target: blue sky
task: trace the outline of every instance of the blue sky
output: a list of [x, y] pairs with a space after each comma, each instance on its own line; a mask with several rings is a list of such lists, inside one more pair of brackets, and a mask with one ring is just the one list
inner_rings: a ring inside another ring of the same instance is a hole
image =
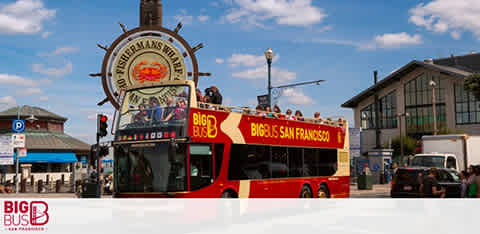
[[[352, 121], [353, 115], [350, 109], [342, 109], [340, 105], [369, 86], [373, 83], [373, 70], [378, 70], [381, 78], [414, 59], [421, 60], [463, 54], [478, 50], [480, 34], [480, 2], [476, 0], [385, 1], [381, 0], [360, 1], [356, 0], [194, 0], [163, 0], [163, 19], [165, 27], [173, 29], [180, 20], [184, 25], [180, 34], [193, 45], [203, 42], [206, 47], [197, 52], [201, 72], [211, 72], [213, 77], [200, 79], [201, 90], [215, 83], [221, 90], [225, 103], [238, 106], [255, 106], [257, 95], [266, 94], [266, 63], [263, 53], [270, 46], [276, 55], [273, 65], [273, 85], [278, 85], [323, 79], [326, 83], [284, 91], [279, 101], [281, 109], [302, 110], [305, 116], [312, 116], [315, 111], [321, 112], [323, 116], [344, 116]], [[102, 107], [96, 107], [97, 103], [105, 97], [100, 78], [90, 78], [87, 74], [100, 72], [104, 51], [96, 47], [96, 43], [110, 45], [122, 32], [117, 22], [122, 22], [129, 30], [139, 25], [139, 0], [121, 1], [105, 0], [99, 1], [47, 0], [1, 0], [0, 5], [0, 52], [2, 60], [0, 64], [0, 110], [17, 105], [33, 105], [43, 107], [68, 118], [66, 132], [90, 143], [94, 142], [95, 122], [95, 113], [113, 114], [113, 107], [108, 103]]]

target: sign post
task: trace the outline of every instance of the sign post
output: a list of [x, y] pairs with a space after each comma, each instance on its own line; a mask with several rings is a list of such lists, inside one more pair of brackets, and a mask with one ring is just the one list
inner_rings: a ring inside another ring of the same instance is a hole
[[0, 139], [0, 165], [12, 165], [14, 164], [13, 159], [14, 152], [12, 142], [12, 138], [8, 136], [1, 136]]
[[262, 96], [257, 96], [258, 104], [262, 106], [263, 108], [267, 108], [265, 107], [269, 106], [269, 98], [268, 100], [269, 96], [267, 95], [260, 95]]

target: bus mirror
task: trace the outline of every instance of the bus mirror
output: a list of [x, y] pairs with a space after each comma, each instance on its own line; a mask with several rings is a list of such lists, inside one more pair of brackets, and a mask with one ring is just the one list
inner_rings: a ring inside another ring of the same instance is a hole
[[168, 158], [170, 162], [173, 162], [175, 159], [177, 151], [178, 146], [175, 140], [173, 139], [171, 139], [169, 143], [168, 150]]

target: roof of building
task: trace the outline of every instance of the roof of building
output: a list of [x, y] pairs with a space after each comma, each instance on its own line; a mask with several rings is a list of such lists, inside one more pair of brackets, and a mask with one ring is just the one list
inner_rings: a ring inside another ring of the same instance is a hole
[[[91, 146], [84, 142], [63, 133], [41, 132], [26, 132], [25, 146], [29, 150], [58, 150], [63, 151], [86, 152], [90, 152]], [[11, 135], [11, 133], [6, 133], [5, 135]]]
[[380, 90], [401, 79], [405, 75], [419, 67], [423, 67], [443, 74], [460, 78], [464, 78], [476, 72], [480, 72], [480, 53], [472, 53], [472, 54], [460, 56], [453, 56], [449, 58], [444, 58], [433, 60], [433, 63], [425, 62], [414, 60], [394, 72], [374, 85], [363, 91], [343, 104], [342, 107], [347, 108], [354, 108], [363, 100], [373, 95]]
[[[21, 107], [20, 110], [20, 116], [23, 117], [27, 117], [32, 115], [37, 118], [55, 119], [56, 120], [67, 121], [67, 118], [61, 116], [51, 112], [39, 107], [37, 107], [25, 105], [26, 106]], [[18, 108], [20, 107], [13, 107], [1, 112], [0, 113], [0, 118], [2, 118], [9, 117], [7, 118], [15, 117], [17, 116]]]

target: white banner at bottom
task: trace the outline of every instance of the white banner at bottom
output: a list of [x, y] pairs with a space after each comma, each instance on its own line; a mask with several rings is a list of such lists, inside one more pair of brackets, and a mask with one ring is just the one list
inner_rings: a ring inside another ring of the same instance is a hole
[[418, 233], [471, 233], [477, 229], [477, 213], [480, 208], [480, 200], [401, 200], [387, 199], [315, 200], [280, 199], [276, 200], [214, 200], [199, 199], [195, 200], [162, 200], [60, 199], [29, 200], [15, 199], [0, 199], [1, 233], [30, 233], [34, 232], [63, 234], [67, 233], [76, 234], [111, 233], [115, 234], [140, 233], [160, 233], [164, 234], [191, 233], [219, 234], [234, 233], [250, 234], [259, 233], [289, 234], [306, 233]]

